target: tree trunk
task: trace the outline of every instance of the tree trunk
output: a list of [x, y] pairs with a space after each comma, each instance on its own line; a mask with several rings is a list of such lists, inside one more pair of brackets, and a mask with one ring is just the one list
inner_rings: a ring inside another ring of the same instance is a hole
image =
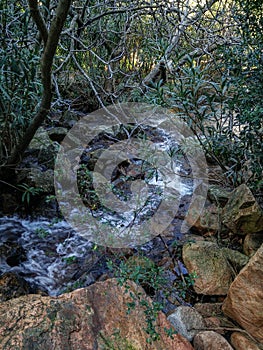
[[44, 44], [44, 49], [41, 61], [41, 72], [43, 88], [43, 92], [39, 109], [23, 136], [12, 152], [6, 163], [0, 170], [0, 175], [2, 178], [11, 180], [10, 174], [14, 175], [14, 170], [21, 160], [26, 149], [30, 143], [36, 132], [48, 114], [51, 106], [52, 96], [52, 79], [51, 77], [53, 60], [54, 58], [62, 30], [71, 4], [71, 0], [60, 0], [57, 7], [55, 16], [51, 23], [49, 31], [46, 26], [45, 22], [39, 10], [37, 0], [28, 0], [30, 10], [32, 17], [36, 24]]

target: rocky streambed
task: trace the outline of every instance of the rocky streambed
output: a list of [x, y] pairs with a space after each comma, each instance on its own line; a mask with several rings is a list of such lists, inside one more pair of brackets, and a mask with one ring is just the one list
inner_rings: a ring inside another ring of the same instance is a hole
[[[1, 253], [0, 268], [1, 273], [0, 286], [0, 343], [3, 349], [46, 349], [47, 343], [49, 349], [101, 349], [193, 349], [248, 349], [260, 349], [263, 338], [262, 319], [263, 260], [262, 255], [263, 230], [262, 211], [250, 190], [244, 184], [234, 190], [225, 189], [220, 186], [210, 185], [207, 198], [202, 198], [202, 191], [196, 195], [197, 204], [206, 204], [195, 221], [196, 213], [189, 207], [193, 186], [188, 163], [180, 159], [172, 167], [182, 177], [179, 193], [177, 183], [173, 184], [179, 195], [178, 208], [174, 219], [161, 234], [140, 245], [131, 244], [124, 248], [111, 248], [100, 245], [75, 231], [57, 212], [56, 204], [51, 216], [44, 216], [49, 207], [37, 198], [32, 198], [31, 216], [5, 215], [0, 216], [0, 249]], [[116, 195], [124, 201], [131, 196], [131, 182], [147, 179], [150, 190], [148, 205], [139, 219], [143, 221], [158, 205], [162, 191], [162, 179], [151, 165], [143, 163], [138, 159], [133, 158], [115, 168], [111, 181]], [[121, 225], [134, 218], [131, 210], [117, 219], [113, 211], [105, 212], [95, 196], [91, 196], [90, 175], [103, 147], [112, 143], [107, 134], [88, 147], [80, 160], [79, 177], [80, 193], [87, 208], [93, 211], [95, 217], [107, 218], [107, 224]], [[46, 169], [46, 159], [24, 174], [23, 180], [43, 188], [39, 198], [50, 197], [50, 186], [43, 185], [44, 174], [52, 172], [52, 164]], [[171, 146], [165, 136], [152, 133], [158, 147]], [[181, 230], [186, 214], [192, 229], [182, 234]], [[23, 164], [32, 164], [32, 153]], [[172, 337], [171, 325], [180, 335]], [[159, 330], [160, 338], [156, 337], [154, 324]], [[11, 318], [6, 321], [7, 309]], [[42, 148], [39, 154], [46, 155]], [[127, 290], [134, 291], [127, 296]], [[104, 313], [105, 307], [110, 313]], [[13, 324], [8, 329], [6, 324]]]

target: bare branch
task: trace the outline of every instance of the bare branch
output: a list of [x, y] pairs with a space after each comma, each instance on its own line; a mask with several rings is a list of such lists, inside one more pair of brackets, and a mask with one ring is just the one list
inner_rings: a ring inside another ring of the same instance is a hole
[[161, 59], [155, 66], [151, 72], [145, 77], [141, 85], [145, 87], [155, 81], [156, 81], [157, 77], [162, 75], [162, 71], [165, 64], [168, 62], [172, 52], [179, 42], [182, 36], [185, 32], [187, 28], [201, 18], [215, 3], [220, 0], [211, 0], [199, 9], [199, 5], [197, 13], [193, 16], [190, 16], [189, 12], [185, 11], [182, 15], [183, 15], [181, 22], [175, 30], [175, 32], [172, 37], [171, 43], [167, 48], [164, 55]]
[[[71, 0], [60, 0], [57, 7], [56, 14], [51, 24], [50, 30], [48, 34], [44, 51], [41, 61], [41, 69], [43, 89], [42, 99], [40, 105], [39, 109], [29, 126], [22, 138], [13, 151], [4, 168], [4, 169], [8, 170], [8, 167], [15, 166], [21, 159], [25, 151], [33, 137], [38, 128], [46, 117], [49, 112], [51, 104], [52, 97], [52, 93], [51, 84], [52, 86], [51, 77], [53, 60], [58, 44], [61, 32], [67, 16], [71, 2]], [[28, 0], [30, 4], [31, 2], [35, 3], [35, 0]]]
[[46, 44], [48, 37], [48, 30], [45, 23], [43, 18], [39, 10], [38, 3], [38, 1], [36, 0], [28, 0], [29, 8], [30, 8], [30, 12], [34, 21], [35, 22], [40, 33], [42, 39], [45, 45], [47, 45]]

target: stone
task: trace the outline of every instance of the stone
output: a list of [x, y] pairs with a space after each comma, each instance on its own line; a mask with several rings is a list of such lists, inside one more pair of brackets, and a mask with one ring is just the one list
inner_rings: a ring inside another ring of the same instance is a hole
[[61, 127], [53, 127], [47, 131], [48, 133], [49, 138], [53, 141], [59, 142], [59, 143], [63, 141], [64, 137], [66, 136], [68, 132], [67, 128]]
[[177, 332], [190, 341], [194, 338], [194, 337], [199, 331], [204, 329], [205, 327], [204, 321], [202, 317], [194, 308], [187, 306], [179, 306], [173, 313], [168, 316], [168, 319], [173, 326]]
[[58, 142], [52, 142], [52, 144], [51, 144], [46, 147], [41, 148], [41, 150], [39, 150], [37, 158], [38, 158], [38, 163], [44, 168], [54, 169], [56, 159], [59, 148], [60, 147]]
[[220, 318], [212, 316], [204, 319], [205, 324], [205, 328], [208, 330], [210, 329], [215, 331], [220, 334], [224, 334], [224, 332], [223, 327], [222, 327]]
[[204, 317], [216, 316], [222, 314], [222, 309], [221, 311], [222, 305], [222, 303], [196, 303], [194, 306], [195, 309]]
[[246, 234], [259, 232], [263, 230], [263, 217], [261, 209], [259, 205], [255, 199], [250, 189], [244, 184], [243, 184], [238, 187], [232, 192], [229, 200], [224, 208], [223, 207], [222, 220], [223, 224], [229, 228], [232, 232], [241, 235], [246, 235]]
[[6, 272], [0, 276], [0, 302], [4, 302], [13, 298], [16, 298], [20, 296], [29, 294], [31, 290], [31, 288], [27, 281], [21, 277], [17, 274], [12, 272]]
[[200, 332], [195, 336], [193, 344], [195, 350], [233, 350], [232, 346], [230, 345], [224, 337], [216, 332], [212, 331], [202, 331], [204, 332]]
[[[190, 207], [185, 218], [187, 224], [200, 234], [203, 234], [209, 232], [213, 234], [218, 231], [219, 227], [219, 221], [221, 208], [220, 208], [213, 204], [208, 206], [204, 207], [202, 211], [196, 210], [196, 208], [202, 208], [203, 204], [206, 200], [200, 195], [195, 195], [195, 205], [192, 207]], [[200, 212], [201, 211], [201, 215]]]
[[226, 189], [221, 186], [214, 185], [210, 185], [208, 189], [208, 196], [209, 200], [218, 206], [222, 207], [225, 206], [229, 199], [230, 195], [230, 190], [228, 189]]
[[0, 261], [1, 265], [5, 265], [6, 264], [11, 267], [17, 266], [21, 264], [23, 262], [27, 260], [26, 252], [22, 246], [16, 242], [7, 239], [4, 243], [0, 244]]
[[48, 146], [52, 144], [52, 142], [46, 130], [42, 127], [40, 127], [36, 132], [28, 147], [30, 149], [39, 150], [43, 148], [47, 148]]
[[32, 186], [38, 189], [40, 194], [41, 193], [53, 193], [54, 191], [54, 171], [50, 169], [46, 170], [47, 171], [42, 171], [38, 168], [32, 168], [29, 173], [26, 181], [25, 181], [27, 184]]
[[260, 342], [263, 342], [263, 245], [262, 245], [255, 254], [237, 276], [231, 285], [226, 298], [223, 303], [222, 309], [225, 315], [234, 320], [250, 334]]
[[246, 255], [250, 257], [254, 255], [255, 253], [259, 248], [263, 242], [263, 233], [254, 233], [250, 234], [247, 234], [245, 237], [243, 244], [243, 250]]
[[231, 335], [231, 344], [235, 350], [260, 350], [260, 349], [256, 344], [256, 343], [249, 339], [248, 338], [248, 337], [243, 334], [239, 332], [233, 332]]
[[[42, 127], [40, 127], [37, 131], [34, 137], [30, 143], [28, 147], [28, 153], [37, 157], [38, 163], [42, 165], [43, 167], [53, 169], [55, 161], [59, 148], [60, 147], [58, 141], [57, 143], [54, 136], [54, 143], [49, 136], [49, 132]], [[65, 129], [63, 128], [57, 128], [60, 129]], [[62, 136], [60, 138], [62, 141]]]
[[249, 259], [246, 255], [243, 254], [238, 251], [231, 249], [223, 247], [221, 250], [227, 259], [235, 269], [235, 270], [239, 271], [248, 263]]
[[213, 204], [205, 208], [204, 209], [199, 218], [196, 222], [193, 227], [198, 231], [201, 233], [205, 233], [209, 232], [210, 234], [214, 234], [219, 231], [220, 225], [220, 221], [221, 209], [214, 204]]
[[0, 329], [1, 349], [6, 350], [20, 349], [25, 350], [31, 349], [46, 350], [63, 350], [70, 349], [74, 350], [113, 349], [147, 350], [194, 350], [190, 343], [180, 335], [176, 334], [171, 337], [166, 334], [165, 329], [171, 329], [171, 325], [161, 311], [156, 317], [155, 329], [159, 334], [159, 339], [151, 342], [147, 340], [150, 335], [146, 333], [147, 325], [149, 333], [153, 332], [152, 324], [146, 321], [145, 307], [141, 305], [142, 300], [147, 304], [151, 305], [151, 300], [147, 297], [142, 288], [131, 282], [123, 286], [119, 285], [116, 279], [109, 279], [103, 282], [98, 282], [86, 288], [79, 289], [62, 295], [58, 297], [45, 297], [37, 295], [30, 295], [10, 300], [0, 304]]
[[205, 241], [201, 241], [194, 243], [188, 243], [184, 245], [182, 255], [184, 263], [189, 273], [195, 273], [197, 277], [193, 286], [196, 293], [208, 295], [226, 295], [233, 279], [232, 269], [227, 260], [223, 252], [216, 243]]

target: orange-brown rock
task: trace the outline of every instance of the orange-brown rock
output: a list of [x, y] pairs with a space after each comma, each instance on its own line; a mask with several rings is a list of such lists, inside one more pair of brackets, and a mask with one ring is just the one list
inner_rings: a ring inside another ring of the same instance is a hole
[[222, 307], [224, 313], [237, 322], [256, 339], [260, 342], [263, 342], [263, 245], [262, 245], [255, 254], [237, 276], [231, 285], [227, 296]]
[[260, 350], [260, 349], [256, 344], [256, 343], [249, 339], [243, 334], [239, 332], [233, 332], [231, 335], [231, 344], [234, 348], [236, 350]]
[[209, 330], [213, 330], [220, 334], [224, 334], [225, 333], [222, 326], [221, 327], [221, 322], [220, 318], [213, 316], [212, 316], [204, 319], [205, 325], [208, 331]]
[[[5, 350], [12, 350], [17, 349], [26, 350], [30, 349], [47, 350], [87, 350], [98, 349], [102, 350], [107, 348], [118, 349], [144, 350], [148, 349], [159, 350], [193, 350], [191, 344], [180, 335], [173, 335], [173, 338], [169, 337], [163, 329], [172, 328], [163, 313], [159, 313], [154, 326], [159, 335], [160, 339], [151, 343], [146, 340], [150, 335], [146, 333], [147, 323], [145, 319], [145, 308], [139, 304], [142, 299], [151, 305], [150, 299], [145, 294], [142, 289], [132, 282], [128, 283], [126, 287], [121, 287], [114, 278], [103, 282], [99, 282], [86, 288], [81, 289], [56, 297], [45, 297], [38, 295], [29, 295], [10, 300], [0, 304], [0, 349]], [[128, 307], [131, 308], [128, 314]]]
[[216, 243], [205, 241], [198, 242], [184, 244], [182, 255], [184, 263], [189, 273], [195, 273], [197, 277], [193, 286], [196, 293], [208, 295], [226, 295], [233, 279], [232, 270], [223, 252]]
[[194, 346], [195, 350], [233, 350], [232, 346], [230, 345], [224, 337], [217, 333], [213, 331], [202, 331], [197, 334], [194, 339]]

